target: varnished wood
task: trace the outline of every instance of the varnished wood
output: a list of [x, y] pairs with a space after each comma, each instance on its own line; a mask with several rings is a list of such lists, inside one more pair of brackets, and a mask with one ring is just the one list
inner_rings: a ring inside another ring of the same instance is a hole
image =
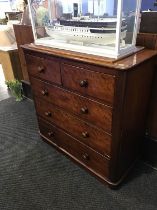
[[[149, 101], [149, 107], [147, 121], [146, 131], [145, 133], [146, 137], [144, 142], [145, 142], [144, 146], [143, 147], [143, 154], [144, 160], [154, 166], [152, 167], [157, 167], [157, 70], [157, 61], [156, 62], [154, 68], [155, 68], [155, 72], [153, 80], [153, 83], [151, 91], [151, 97]], [[157, 50], [157, 34], [153, 34], [154, 29], [152, 26], [150, 33], [140, 33], [138, 34], [137, 43], [150, 49], [152, 49]], [[148, 24], [146, 23], [141, 23], [144, 24]], [[157, 59], [157, 57], [156, 56], [156, 61]]]
[[[115, 77], [111, 75], [100, 73], [96, 73], [85, 69], [79, 68], [75, 66], [72, 66], [64, 64], [62, 66], [61, 72], [62, 70], [62, 76], [63, 86], [69, 89], [77, 91], [86, 96], [92, 96], [96, 98], [98, 98], [104, 101], [108, 104], [113, 104], [114, 95], [115, 85]], [[66, 76], [69, 75], [68, 77]]]
[[40, 100], [36, 98], [35, 99], [36, 109], [39, 116], [43, 117], [43, 118], [52, 123], [54, 123], [59, 127], [63, 129], [68, 133], [72, 134], [75, 137], [82, 142], [87, 145], [104, 155], [110, 156], [111, 142], [111, 135], [110, 135], [99, 129], [89, 124], [88, 123], [77, 118], [64, 111], [57, 108], [49, 103]]
[[[115, 174], [118, 170], [119, 175], [116, 176], [121, 177], [124, 172], [136, 159], [140, 155], [140, 151], [142, 151], [142, 143], [144, 139], [148, 109], [149, 102], [151, 90], [154, 71], [153, 67], [154, 63], [152, 61], [148, 61], [142, 65], [140, 65], [133, 70], [135, 71], [131, 71], [127, 74], [126, 79], [125, 95], [123, 103], [122, 122], [122, 129], [120, 146], [119, 157], [119, 165], [117, 162], [117, 168]], [[142, 74], [142, 79], [140, 78]]]
[[[59, 135], [55, 135], [59, 138], [56, 138], [53, 134], [53, 138], [47, 136], [46, 132], [44, 131], [47, 131], [51, 133], [55, 134], [56, 128], [54, 125], [50, 124], [42, 119], [40, 118], [38, 118], [40, 129], [39, 133], [43, 140], [45, 141], [56, 148], [59, 152], [61, 152], [68, 157], [74, 162], [78, 164], [79, 164], [79, 166], [84, 168], [86, 170], [92, 175], [93, 175], [100, 181], [104, 184], [106, 184], [113, 189], [117, 189], [115, 188], [125, 179], [127, 175], [133, 167], [135, 163], [136, 162], [132, 163], [132, 164], [123, 175], [117, 182], [113, 182], [107, 177], [110, 177], [109, 167], [110, 163], [105, 157], [103, 164], [101, 166], [105, 167], [102, 169], [106, 171], [107, 172], [101, 174], [101, 173], [96, 171], [92, 166], [89, 166], [83, 162], [76, 158], [76, 157], [66, 150], [62, 148], [61, 144], [59, 144], [60, 140], [63, 139], [63, 136], [61, 139], [60, 135], [60, 130], [62, 134], [65, 134], [63, 131], [58, 128], [57, 129]], [[70, 140], [77, 140], [68, 134], [66, 134], [66, 139], [67, 138], [73, 138]], [[63, 142], [63, 148], [64, 146], [64, 140]], [[53, 129], [54, 127], [54, 131], [52, 131]], [[64, 138], [66, 140], [65, 137], [64, 135]], [[87, 146], [86, 149], [88, 149]], [[106, 176], [103, 175], [106, 174]]]
[[[89, 148], [82, 144], [74, 138], [51, 124], [51, 125], [44, 121], [39, 118], [39, 125], [41, 134], [49, 139], [52, 143], [56, 144], [59, 148], [64, 149], [64, 150], [75, 158], [88, 168], [90, 170], [101, 175], [102, 176], [108, 177], [109, 175], [109, 160], [104, 157], [100, 156], [100, 155]], [[50, 138], [48, 134], [49, 132], [53, 132], [54, 133], [53, 137]]]
[[[115, 97], [114, 104], [113, 115], [112, 122], [113, 120], [112, 127], [112, 135], [111, 156], [111, 162], [110, 162], [112, 167], [110, 169], [110, 180], [115, 183], [120, 182], [124, 176], [124, 175], [120, 177], [118, 176], [120, 171], [117, 165], [117, 164], [119, 161], [119, 156], [121, 141], [122, 130], [123, 128], [122, 121], [122, 117], [124, 106], [125, 91], [127, 83], [126, 84], [127, 72], [126, 72], [122, 74], [118, 74], [120, 75], [116, 77], [116, 84]], [[126, 172], [128, 170], [127, 168]], [[114, 140], [114, 144], [113, 142]]]
[[157, 34], [147, 33], [139, 33], [137, 36], [137, 45], [143, 46], [147, 48], [148, 49], [157, 50]]
[[[154, 78], [153, 79], [153, 83], [151, 91], [151, 96], [149, 106], [148, 116], [147, 125], [147, 132], [146, 130], [147, 139], [149, 138], [147, 137], [157, 140], [157, 61], [156, 61], [154, 66], [155, 70]], [[137, 43], [148, 48], [152, 49], [157, 50], [157, 34], [147, 33], [139, 33], [138, 36]], [[156, 58], [157, 60], [157, 55]]]
[[[53, 59], [42, 59], [44, 58], [29, 55], [26, 57], [26, 61], [28, 66], [28, 70], [30, 74], [30, 75], [35, 76], [42, 79], [53, 82], [57, 84], [61, 84], [60, 66], [58, 60], [51, 58]], [[52, 72], [53, 70], [53, 74]]]
[[[157, 140], [157, 71], [155, 71], [153, 82], [152, 91], [150, 103], [149, 113], [147, 125], [147, 132], [146, 134], [151, 138]], [[157, 69], [157, 64], [155, 65], [156, 69]]]
[[[32, 88], [35, 96], [39, 97], [43, 100], [47, 101], [55, 105], [68, 111], [68, 112], [78, 116], [79, 117], [105, 130], [106, 132], [111, 133], [112, 123], [112, 107], [106, 106], [106, 105], [90, 99], [77, 94], [66, 90], [62, 88], [49, 84], [37, 79], [32, 77], [31, 80]], [[43, 94], [43, 92], [45, 93], [46, 92], [48, 94]]]
[[[122, 179], [138, 157], [142, 143], [141, 139], [145, 131], [145, 120], [148, 104], [153, 74], [153, 66], [155, 62], [156, 51], [145, 49], [126, 58], [112, 62], [98, 58], [94, 60], [92, 56], [71, 52], [71, 57], [69, 51], [30, 45], [26, 45], [24, 48], [26, 58], [33, 57], [32, 63], [34, 67], [28, 64], [29, 71], [33, 90], [36, 109], [39, 120], [41, 136], [56, 147], [99, 177], [103, 181], [105, 181], [112, 185], [117, 185]], [[35, 61], [36, 57], [42, 60], [49, 60], [51, 64], [49, 75], [55, 74], [56, 62], [60, 70], [57, 74], [61, 77], [60, 83], [56, 83], [53, 79], [41, 77], [39, 78], [38, 74], [32, 74], [33, 68], [41, 67], [40, 62]], [[100, 163], [92, 162], [89, 165], [87, 164], [94, 153], [100, 156], [96, 160]]]
[[18, 24], [19, 25], [14, 24], [13, 26], [15, 34], [17, 44], [18, 48], [19, 57], [21, 66], [21, 77], [18, 79], [21, 79], [25, 81], [29, 82], [29, 78], [27, 68], [25, 59], [23, 51], [21, 47], [21, 45], [26, 44], [32, 43], [34, 40], [32, 29], [32, 27], [31, 26]]
[[[147, 135], [148, 135], [153, 138], [157, 139], [157, 75], [156, 70], [157, 66], [157, 62], [156, 61], [154, 68], [155, 68], [155, 72], [153, 81], [152, 92], [150, 101], [149, 112], [147, 126]], [[137, 44], [143, 46], [144, 46], [150, 49], [157, 50], [157, 34], [153, 34], [153, 27], [150, 31], [150, 33], [139, 33], [137, 39]], [[153, 15], [153, 13], [150, 14]], [[149, 16], [151, 15], [149, 14], [148, 14]], [[142, 24], [144, 24], [143, 22]]]
[[[23, 48], [26, 51], [30, 53], [30, 51], [37, 52], [39, 53], [44, 52], [44, 54], [51, 55], [62, 58], [71, 60], [85, 63], [90, 64], [92, 64], [98, 66], [96, 67], [101, 66], [109, 68], [113, 68], [120, 71], [124, 71], [128, 70], [151, 58], [152, 57], [156, 56], [157, 54], [154, 50], [145, 49], [131, 55], [125, 58], [120, 60], [110, 59], [99, 56], [93, 56], [89, 55], [66, 50], [62, 50], [55, 48], [50, 48], [42, 46], [32, 44], [30, 45], [24, 45]], [[99, 70], [100, 69], [96, 70], [99, 71]]]

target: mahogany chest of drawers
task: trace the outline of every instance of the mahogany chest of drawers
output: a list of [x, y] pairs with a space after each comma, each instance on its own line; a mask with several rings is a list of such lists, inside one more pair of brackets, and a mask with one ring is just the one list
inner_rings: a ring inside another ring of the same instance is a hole
[[102, 181], [114, 186], [119, 184], [135, 161], [139, 154], [145, 129], [145, 119], [152, 81], [154, 58], [157, 52], [150, 50], [144, 50], [119, 61], [106, 60], [103, 58], [85, 55], [67, 51], [33, 45], [25, 45], [23, 47], [32, 88], [34, 96], [34, 100], [39, 124], [40, 134], [42, 138], [50, 143], [63, 153], [70, 157]]

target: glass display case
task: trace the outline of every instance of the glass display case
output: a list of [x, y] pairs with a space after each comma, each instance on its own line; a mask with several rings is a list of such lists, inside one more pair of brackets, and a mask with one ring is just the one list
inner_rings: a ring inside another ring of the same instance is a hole
[[72, 0], [29, 0], [29, 6], [31, 13], [31, 18], [34, 36], [36, 44], [57, 48], [75, 51], [83, 53], [92, 54], [106, 57], [117, 58], [122, 57], [135, 51], [136, 47], [135, 46], [138, 27], [138, 20], [141, 4], [141, 0]]

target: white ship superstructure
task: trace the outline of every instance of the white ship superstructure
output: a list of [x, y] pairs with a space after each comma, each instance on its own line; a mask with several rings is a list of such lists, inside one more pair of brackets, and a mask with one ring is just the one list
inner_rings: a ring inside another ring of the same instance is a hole
[[[58, 23], [53, 25], [46, 26], [46, 31], [49, 36], [57, 40], [64, 40], [68, 42], [73, 41], [82, 42], [86, 44], [90, 43], [101, 44], [105, 45], [106, 44], [111, 44], [115, 43], [116, 31], [116, 19], [114, 18], [91, 19], [86, 17], [86, 19], [78, 18], [74, 18], [70, 20], [60, 20], [60, 21], [59, 25]], [[124, 24], [121, 28], [121, 40], [125, 39], [126, 33], [126, 25]]]

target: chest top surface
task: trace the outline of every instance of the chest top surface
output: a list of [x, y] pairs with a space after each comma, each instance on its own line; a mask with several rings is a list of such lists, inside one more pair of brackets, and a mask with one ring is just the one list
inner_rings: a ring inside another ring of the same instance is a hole
[[104, 57], [89, 55], [81, 53], [65, 50], [58, 49], [54, 48], [50, 48], [32, 44], [30, 44], [22, 46], [25, 51], [30, 51], [28, 52], [32, 54], [35, 53], [44, 53], [44, 54], [53, 56], [66, 59], [68, 60], [81, 62], [87, 64], [93, 64], [101, 67], [105, 67], [115, 69], [121, 71], [125, 71], [130, 69], [157, 55], [157, 51], [153, 50], [147, 49], [140, 50], [133, 54], [122, 59], [118, 60], [113, 59]]

